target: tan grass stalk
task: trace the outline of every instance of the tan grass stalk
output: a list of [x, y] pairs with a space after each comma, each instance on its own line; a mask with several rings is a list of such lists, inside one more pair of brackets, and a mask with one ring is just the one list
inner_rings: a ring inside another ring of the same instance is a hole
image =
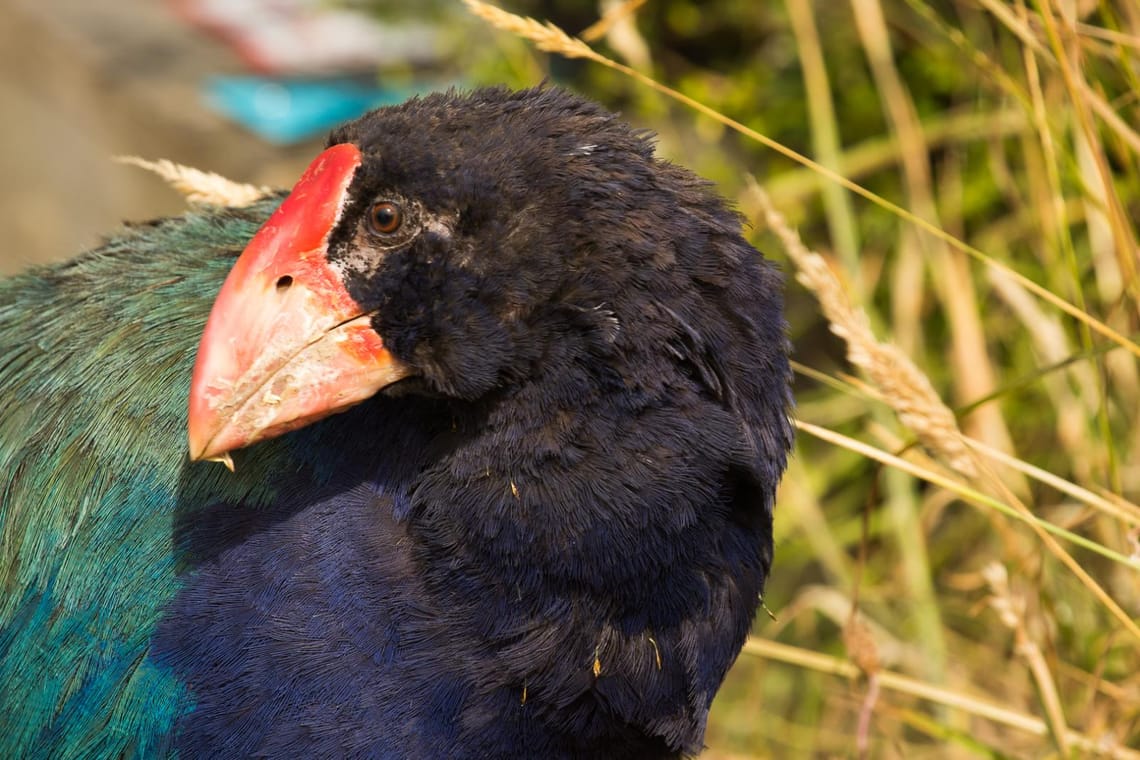
[[908, 6], [920, 16], [942, 33], [986, 75], [982, 81], [987, 84], [995, 83], [1008, 94], [1020, 102], [1026, 111], [1030, 110], [1029, 99], [1023, 87], [1000, 65], [993, 60], [989, 55], [978, 48], [962, 30], [950, 24], [928, 4], [922, 0], [906, 0]]
[[[1018, 135], [1029, 129], [1029, 123], [1021, 109], [1009, 107], [983, 113], [971, 112], [960, 109], [924, 118], [924, 131], [928, 145], [933, 149], [939, 149], [948, 145], [958, 145], [971, 141], [994, 140], [1005, 137]], [[853, 180], [888, 168], [902, 160], [897, 140], [892, 137], [874, 136], [846, 148], [838, 155], [835, 170], [838, 174]], [[799, 205], [810, 195], [821, 191], [821, 187], [835, 184], [809, 168], [804, 167], [783, 172], [765, 181], [767, 188], [780, 207]]]
[[[866, 372], [902, 420], [929, 449], [939, 453], [954, 466], [955, 457], [972, 469], [964, 471], [960, 463], [954, 468], [969, 475], [977, 475], [977, 466], [970, 453], [958, 458], [958, 451], [969, 451], [952, 415], [934, 391], [925, 375], [896, 347], [878, 343], [873, 336], [865, 313], [851, 306], [841, 285], [821, 256], [808, 250], [758, 186], [752, 187], [766, 213], [768, 223], [781, 239], [798, 270], [797, 278], [816, 295], [833, 331], [848, 342], [848, 359]], [[983, 497], [981, 502], [1031, 525], [1046, 546], [1134, 636], [1140, 638], [1140, 628], [1072, 556], [1051, 537], [1049, 533], [1065, 536], [1076, 543], [1106, 556], [1110, 554], [1135, 568], [1123, 555], [1035, 516], [994, 476], [992, 480], [1010, 503], [991, 498], [956, 482], [952, 488], [960, 495], [970, 494]], [[842, 445], [925, 478], [917, 472], [933, 473], [910, 462], [905, 467], [895, 463], [907, 461], [847, 439]], [[842, 436], [797, 420], [798, 428], [835, 442]]]
[[[994, 486], [1005, 501], [982, 494], [962, 484], [949, 486], [949, 491], [965, 501], [992, 508], [1027, 524], [1050, 553], [1063, 564], [1105, 609], [1121, 623], [1130, 636], [1140, 638], [1140, 626], [1124, 610], [1121, 606], [1053, 536], [1060, 536], [1106, 557], [1117, 559], [1127, 559], [1127, 564], [1119, 563], [1115, 569], [1121, 573], [1121, 583], [1135, 583], [1135, 576], [1129, 573], [1140, 570], [1140, 558], [1134, 553], [1128, 557], [1094, 540], [1072, 533], [1067, 527], [1055, 524], [1036, 516], [995, 475], [987, 462], [979, 460], [987, 480]], [[894, 456], [879, 450], [884, 456], [875, 456], [876, 449], [838, 434], [815, 426], [808, 426], [817, 429], [808, 431], [840, 446], [892, 465]], [[928, 474], [934, 473], [935, 463], [924, 460], [920, 453], [911, 449], [905, 462], [915, 468], [896, 467], [926, 480]], [[884, 439], [887, 449], [898, 450], [903, 443], [881, 427], [871, 425], [872, 432]], [[982, 495], [982, 501], [974, 501], [974, 496]], [[936, 479], [928, 481], [941, 485]], [[825, 434], [820, 435], [819, 430], [825, 430]], [[808, 429], [795, 422], [802, 429]]]
[[[864, 370], [907, 425], [929, 449], [939, 453], [954, 465], [952, 457], [958, 448], [967, 448], [952, 414], [938, 398], [925, 375], [896, 347], [878, 343], [871, 332], [865, 313], [851, 306], [841, 285], [821, 256], [807, 249], [755, 182], [753, 189], [766, 213], [768, 223], [781, 239], [798, 270], [797, 278], [816, 294], [833, 331], [848, 342], [848, 359]], [[1134, 636], [1140, 637], [1140, 628], [1072, 556], [1048, 534], [1063, 535], [1083, 546], [1103, 555], [1111, 554], [1121, 559], [1123, 555], [1038, 518], [995, 476], [993, 482], [1010, 503], [984, 496], [983, 502], [1031, 525], [1045, 545]], [[954, 467], [965, 474], [977, 474], [977, 468], [974, 459], [963, 457], [973, 472]], [[957, 483], [959, 494], [980, 493]], [[800, 429], [808, 430], [808, 423], [796, 421]], [[855, 450], [854, 443], [848, 438], [845, 447]], [[886, 463], [883, 457], [863, 452]], [[811, 426], [818, 437], [822, 429]]]
[[[840, 171], [842, 149], [830, 82], [812, 6], [799, 0], [784, 0], [789, 20], [799, 53], [798, 57], [803, 76], [811, 132], [812, 148], [820, 163], [836, 171]], [[857, 299], [862, 299], [865, 293], [861, 279], [859, 256], [860, 245], [858, 228], [850, 196], [834, 183], [827, 183], [821, 190], [831, 241], [848, 275]]]
[[1140, 36], [1134, 35], [1100, 27], [1082, 22], [1078, 22], [1075, 26], [1076, 30], [1080, 35], [1091, 37], [1118, 45], [1132, 48], [1140, 52]]
[[1061, 549], [1052, 536], [1058, 536], [1135, 571], [1140, 570], [1140, 562], [1100, 544], [1033, 515], [1024, 508], [1018, 509], [940, 473], [828, 429], [800, 420], [793, 420], [797, 429], [821, 439], [908, 473], [950, 491], [966, 502], [988, 507], [1006, 516], [1033, 527], [1046, 546], [1078, 579], [1131, 635], [1140, 639], [1140, 627], [1124, 611], [1069, 554]]
[[[1119, 520], [1129, 526], [1140, 526], [1140, 506], [1111, 492], [1097, 493], [983, 443], [968, 436], [963, 436], [964, 443], [976, 452], [999, 464], [1013, 469], [1079, 501], [1111, 518]], [[885, 403], [884, 397], [875, 387], [850, 376], [832, 376], [793, 360], [792, 367], [794, 371], [838, 391]]]
[[[867, 313], [848, 299], [846, 290], [819, 254], [808, 251], [756, 183], [749, 178], [751, 188], [758, 197], [769, 224], [782, 239], [798, 271], [797, 278], [817, 296], [832, 331], [847, 341], [847, 358], [863, 371], [880, 390], [886, 402], [927, 447], [939, 453], [957, 471], [973, 477], [978, 472], [968, 449], [962, 446], [958, 424], [927, 378], [896, 345], [877, 342]], [[915, 603], [915, 625], [930, 651], [929, 672], [939, 672], [944, 668], [945, 643], [933, 583], [930, 577], [926, 541], [910, 498], [910, 483], [896, 473], [887, 473], [887, 503], [895, 525], [896, 539]], [[865, 729], [871, 714], [864, 712], [861, 726]], [[869, 712], [873, 700], [864, 707]]]
[[993, 290], [1025, 328], [1041, 364], [1045, 366], [1067, 366], [1063, 371], [1049, 373], [1038, 378], [1043, 389], [1049, 394], [1057, 420], [1055, 425], [1057, 437], [1069, 457], [1075, 480], [1093, 480], [1098, 449], [1089, 423], [1098, 413], [1097, 401], [1101, 396], [1094, 365], [1089, 362], [1067, 362], [1073, 352], [1063, 326], [1053, 313], [1046, 314], [1035, 299], [1002, 273], [992, 270], [990, 280]]
[[1068, 756], [1070, 752], [1067, 739], [1068, 729], [1055, 681], [1039, 645], [1033, 640], [1025, 625], [1026, 604], [1024, 599], [1014, 594], [1005, 567], [994, 561], [981, 570], [990, 588], [991, 596], [988, 602], [1003, 624], [1013, 632], [1015, 639], [1015, 650], [1024, 660], [1036, 684], [1049, 723], [1050, 731], [1062, 756]]
[[153, 161], [134, 156], [119, 156], [113, 159], [119, 163], [135, 166], [155, 173], [185, 197], [189, 203], [199, 205], [245, 207], [265, 197], [272, 192], [271, 188], [234, 182], [215, 173], [203, 171], [164, 159]]
[[[885, 115], [900, 144], [902, 172], [909, 204], [921, 218], [940, 229], [944, 227], [935, 200], [928, 147], [913, 99], [897, 68], [883, 9], [879, 0], [851, 0], [853, 15]], [[933, 274], [934, 289], [943, 305], [950, 329], [952, 363], [958, 367], [956, 392], [959, 400], [986, 396], [996, 388], [997, 381], [987, 349], [974, 283], [967, 268], [952, 256], [943, 241], [920, 235], [918, 242]], [[1012, 437], [998, 405], [988, 405], [975, 410], [965, 421], [973, 434], [1002, 449], [1013, 451]], [[908, 247], [900, 255], [918, 256], [921, 252]]]
[[599, 20], [582, 31], [579, 37], [582, 41], [591, 42], [602, 39], [615, 24], [629, 17], [648, 1], [646, 0], [627, 0], [611, 7], [605, 11]]
[[[1016, 17], [1010, 7], [1001, 0], [977, 0], [983, 6], [1046, 64], [1055, 67], [1060, 65], [1045, 45], [1028, 25]], [[1073, 83], [1078, 89], [1081, 97], [1102, 120], [1125, 142], [1136, 152], [1140, 152], [1140, 135], [1120, 117], [1112, 106], [1082, 80]]]
[[571, 58], [586, 58], [600, 62], [604, 57], [594, 51], [580, 39], [572, 37], [552, 23], [548, 22], [544, 24], [532, 18], [517, 16], [492, 5], [474, 0], [462, 0], [468, 9], [476, 16], [488, 22], [491, 26], [527, 39], [534, 43], [539, 50], [556, 53]]
[[[601, 22], [611, 17], [611, 11], [619, 12], [604, 24], [604, 38], [609, 47], [629, 65], [640, 70], [652, 70], [652, 60], [649, 45], [641, 34], [630, 9], [623, 11], [633, 0], [599, 0], [599, 4], [603, 12]], [[591, 39], [586, 36], [581, 39]]]
[[805, 156], [636, 70], [605, 57], [580, 40], [572, 38], [552, 24], [546, 24], [511, 14], [479, 0], [463, 0], [464, 4], [475, 14], [496, 28], [516, 34], [534, 42], [539, 49], [573, 58], [586, 58], [620, 72], [726, 126], [835, 182], [886, 210], [902, 218], [989, 266], [1006, 271], [1026, 289], [1140, 358], [1140, 347], [1116, 330], [995, 259], [923, 219]]
[[1122, 499], [1115, 502], [1100, 496], [1078, 485], [978, 441], [967, 437], [965, 441], [971, 448], [1001, 464], [1014, 469], [1055, 489], [1097, 510], [1110, 517], [1121, 521], [1131, 526], [1140, 526], [1140, 507]]
[[[1065, 213], [1066, 206], [1061, 178], [1059, 151], [1049, 125], [1048, 106], [1036, 55], [1026, 46], [1022, 52], [1033, 101], [1033, 111], [1038, 135], [1044, 155], [1044, 162], [1052, 205], [1048, 217], [1054, 226], [1055, 243], [1059, 246], [1069, 273], [1069, 285], [1075, 305], [1087, 311], [1081, 279], [1081, 270], [1071, 232], [1071, 224]], [[1114, 194], [1098, 193], [1095, 188], [1106, 165], [1102, 152], [1093, 162], [1097, 166], [1085, 192], [1104, 204], [1111, 233], [1111, 247], [1120, 264], [1126, 286], [1130, 289], [1135, 285], [1135, 268], [1131, 254], [1122, 255], [1121, 242], [1125, 237], [1131, 242], [1131, 233], [1118, 214], [1114, 216], [1113, 207], [1117, 200]], [[1087, 396], [1098, 401], [1097, 417], [1107, 461], [1095, 463], [1105, 468], [1114, 486], [1120, 488], [1116, 458], [1116, 446], [1111, 434], [1106, 397], [1097, 382], [1094, 393]], [[1074, 130], [1072, 139], [1079, 146], [1083, 141], [1093, 153], [1099, 151], [1099, 139], [1092, 131], [1091, 119], [1081, 104], [1072, 103], [1078, 114], [1079, 129]], [[1066, 86], [1072, 94], [1073, 77], [1068, 72], [1068, 55], [1058, 48], [1056, 52]], [[1086, 354], [1091, 352], [1093, 345], [1091, 333], [1086, 325], [1080, 332], [1081, 345]], [[1018, 0], [1016, 8], [1020, 21], [1028, 26], [1029, 12], [1023, 0]]]
[[[958, 456], [967, 447], [952, 414], [934, 391], [925, 375], [897, 348], [875, 340], [865, 313], [852, 307], [841, 284], [821, 256], [807, 249], [760, 188], [753, 183], [753, 190], [766, 214], [768, 224], [781, 239], [798, 270], [797, 278], [816, 295], [833, 331], [848, 342], [848, 359], [868, 374], [886, 402], [892, 405], [902, 420], [929, 449], [939, 453], [961, 472], [976, 476], [978, 468], [970, 455]], [[993, 480], [1015, 507], [957, 483], [957, 492], [962, 496], [968, 492], [983, 497], [982, 502], [1031, 525], [1046, 546], [1132, 634], [1140, 638], [1140, 628], [1084, 569], [1048, 533], [1066, 536], [1086, 548], [1125, 560], [1120, 554], [1036, 517], [995, 476]], [[851, 445], [852, 440], [840, 444], [888, 463], [906, 461], [890, 455], [878, 456]], [[798, 421], [796, 426], [822, 437], [820, 428]], [[899, 467], [920, 477], [917, 466], [907, 461], [909, 467]], [[972, 469], [963, 471], [961, 461]], [[842, 439], [830, 430], [825, 432]]]
[[[927, 683], [892, 671], [880, 670], [878, 674], [879, 683], [883, 688], [947, 707], [1040, 737], [1048, 736], [1049, 728], [1045, 721], [1033, 716], [992, 703], [984, 699]], [[835, 657], [757, 637], [751, 637], [746, 642], [741, 653], [775, 661], [850, 680], [858, 679], [863, 672], [851, 662]], [[1102, 738], [1094, 739], [1069, 728], [1065, 736], [1067, 742], [1074, 748], [1093, 755], [1128, 760], [1140, 760], [1140, 751], [1110, 744]]]
[[751, 190], [759, 202], [769, 227], [780, 239], [797, 270], [797, 280], [815, 294], [832, 332], [846, 341], [848, 361], [864, 371], [907, 428], [913, 431], [927, 448], [941, 456], [952, 468], [970, 477], [977, 476], [978, 470], [969, 450], [964, 444], [953, 413], [942, 401], [924, 373], [896, 346], [878, 341], [872, 331], [867, 313], [850, 303], [843, 286], [821, 255], [808, 249], [775, 208], [762, 188], [751, 180]]

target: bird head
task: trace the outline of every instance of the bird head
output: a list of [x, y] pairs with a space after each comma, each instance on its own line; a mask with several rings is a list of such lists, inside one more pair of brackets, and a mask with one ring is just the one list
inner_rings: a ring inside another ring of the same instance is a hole
[[[569, 372], [575, 357], [677, 352], [676, 344], [692, 341], [693, 326], [704, 318], [698, 290], [726, 274], [724, 257], [755, 255], [739, 238], [739, 223], [694, 175], [654, 158], [650, 140], [598, 106], [553, 87], [518, 92], [496, 89], [434, 95], [373, 112], [337, 130], [289, 195], [248, 244], [219, 293], [203, 335], [192, 380], [189, 421], [191, 458], [208, 459], [347, 409], [402, 379], [441, 395], [472, 401], [559, 364]], [[708, 261], [716, 237], [739, 241]], [[727, 336], [701, 333], [711, 347]]]

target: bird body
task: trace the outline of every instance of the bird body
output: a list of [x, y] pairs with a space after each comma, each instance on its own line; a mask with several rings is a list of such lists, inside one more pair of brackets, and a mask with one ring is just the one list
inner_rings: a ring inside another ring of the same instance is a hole
[[[653, 156], [649, 140], [600, 108], [556, 89], [439, 94], [376, 112], [338, 131], [290, 197], [139, 226], [73, 263], [24, 275], [0, 284], [0, 580], [0, 710], [4, 756], [38, 751], [61, 756], [675, 757], [700, 751], [709, 704], [747, 634], [770, 565], [772, 500], [791, 440], [779, 275], [741, 238], [738, 218], [698, 178]], [[198, 459], [233, 454], [236, 472], [184, 458], [189, 392], [191, 452]], [[336, 315], [313, 317], [330, 338], [293, 333], [299, 323], [335, 303]], [[192, 377], [194, 350], [216, 296]]]

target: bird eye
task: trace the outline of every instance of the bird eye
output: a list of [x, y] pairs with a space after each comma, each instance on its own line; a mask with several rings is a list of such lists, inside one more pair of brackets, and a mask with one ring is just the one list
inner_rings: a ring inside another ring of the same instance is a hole
[[385, 201], [376, 203], [369, 210], [369, 223], [373, 232], [384, 235], [390, 235], [400, 229], [403, 222], [403, 212], [397, 204]]

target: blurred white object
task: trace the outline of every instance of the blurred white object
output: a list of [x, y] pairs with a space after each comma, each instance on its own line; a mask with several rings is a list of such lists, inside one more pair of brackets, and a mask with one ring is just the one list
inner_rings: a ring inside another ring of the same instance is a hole
[[175, 12], [187, 21], [219, 35], [231, 43], [247, 63], [258, 71], [275, 74], [326, 74], [369, 69], [400, 63], [425, 64], [434, 62], [444, 55], [442, 37], [433, 25], [419, 22], [388, 24], [366, 14], [348, 9], [332, 7], [320, 0], [171, 0]]

